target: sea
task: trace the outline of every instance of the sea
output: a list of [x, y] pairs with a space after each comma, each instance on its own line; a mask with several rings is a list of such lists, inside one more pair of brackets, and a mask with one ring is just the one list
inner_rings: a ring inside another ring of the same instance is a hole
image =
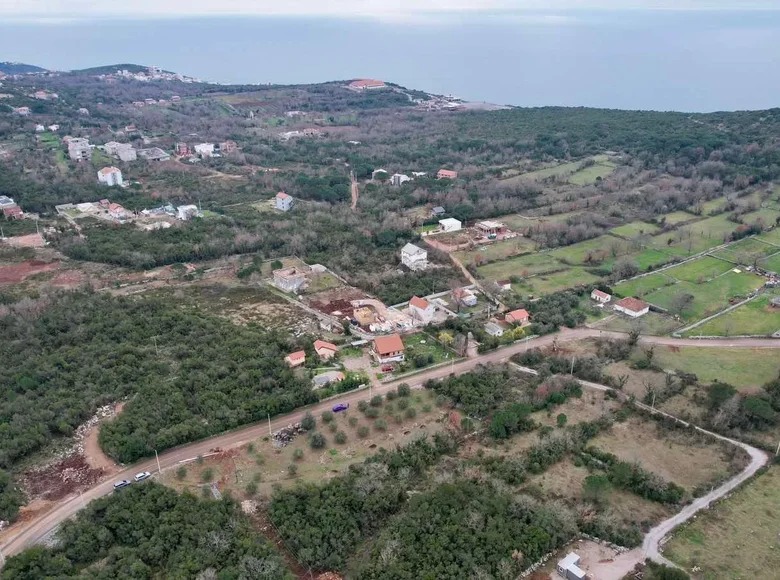
[[221, 17], [144, 19], [122, 18], [29, 20], [4, 18], [0, 21], [0, 60], [23, 62], [61, 71], [117, 63], [149, 64], [219, 83], [309, 83], [358, 78], [376, 78], [438, 94], [453, 95], [469, 100], [520, 106], [558, 105], [699, 112], [772, 108], [780, 105], [780, 11], [627, 11], [491, 12], [416, 14], [390, 18]]

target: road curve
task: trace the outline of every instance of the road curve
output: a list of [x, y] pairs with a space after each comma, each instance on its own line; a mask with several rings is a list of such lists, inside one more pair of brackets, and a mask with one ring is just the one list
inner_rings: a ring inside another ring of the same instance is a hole
[[[506, 362], [513, 355], [530, 348], [548, 346], [553, 343], [593, 337], [624, 337], [624, 334], [587, 328], [563, 329], [557, 333], [519, 342], [485, 354], [418, 374], [412, 377], [374, 386], [370, 393], [363, 390], [344, 394], [339, 400], [353, 405], [373, 394], [383, 394], [393, 389], [402, 381], [416, 388], [428, 380], [443, 378], [453, 373], [457, 375], [471, 371], [479, 365]], [[110, 493], [116, 480], [131, 479], [137, 473], [143, 471], [156, 472], [158, 467], [155, 459], [147, 459], [117, 472], [111, 480], [104, 481], [78, 495], [70, 496], [42, 515], [17, 527], [11, 527], [5, 534], [6, 539], [0, 550], [6, 556], [11, 556], [40, 541], [49, 534], [61, 523], [72, 516], [88, 502]], [[168, 450], [159, 455], [160, 469], [166, 469], [201, 455], [205, 455], [215, 448], [226, 449], [237, 447], [269, 433], [269, 422], [261, 422], [200, 441]], [[780, 348], [780, 340], [767, 339], [697, 340], [647, 336], [640, 340], [645, 343], [680, 346]], [[693, 509], [692, 513], [726, 493], [753, 474], [767, 460], [763, 452], [740, 443], [715, 435], [720, 438], [741, 446], [747, 450], [753, 459], [748, 470], [692, 504], [680, 513], [687, 514], [687, 509]], [[277, 430], [302, 418], [306, 412], [318, 413], [329, 408], [334, 401], [324, 401], [270, 420], [270, 430]], [[666, 532], [686, 519], [689, 515], [681, 519], [676, 516], [653, 529], [648, 535], [648, 554], [658, 554], [658, 542]], [[604, 389], [608, 387], [592, 383], [586, 385]], [[669, 522], [669, 528], [660, 529]]]

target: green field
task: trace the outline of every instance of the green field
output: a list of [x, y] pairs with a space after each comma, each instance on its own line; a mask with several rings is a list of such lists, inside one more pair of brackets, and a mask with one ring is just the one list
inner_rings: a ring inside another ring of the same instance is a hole
[[696, 565], [702, 570], [695, 576], [704, 580], [761, 579], [778, 577], [771, 570], [780, 570], [780, 550], [778, 546], [778, 516], [777, 507], [780, 503], [780, 467], [771, 467], [767, 472], [760, 475], [726, 499], [711, 508], [698, 514], [694, 521], [677, 529], [669, 542], [665, 544], [665, 556], [689, 571]]
[[576, 267], [564, 271], [538, 275], [524, 280], [519, 283], [512, 285], [512, 290], [519, 294], [532, 294], [536, 296], [544, 295], [580, 285], [596, 283], [600, 278], [588, 272], [584, 268]]
[[757, 236], [758, 239], [780, 246], [780, 227], [776, 227], [768, 232], [765, 232]]
[[598, 264], [602, 262], [612, 262], [618, 257], [627, 253], [629, 249], [629, 244], [624, 240], [608, 235], [604, 235], [571, 245], [558, 248], [550, 252], [550, 255], [569, 264]]
[[496, 220], [506, 224], [511, 230], [518, 231], [522, 231], [531, 227], [552, 223], [563, 223], [571, 217], [581, 214], [583, 212], [570, 212], [550, 215], [530, 216], [526, 217], [518, 214], [513, 214], [496, 218]]
[[641, 272], [642, 271], [647, 271], [651, 266], [655, 267], [667, 264], [675, 259], [674, 257], [662, 251], [654, 249], [647, 249], [638, 253], [630, 254], [630, 258], [635, 261]]
[[658, 249], [677, 256], [686, 256], [702, 252], [710, 248], [723, 244], [727, 236], [740, 225], [729, 221], [723, 216], [716, 216], [683, 226], [679, 229], [662, 234], [653, 238], [652, 244]]
[[655, 225], [650, 223], [637, 221], [614, 228], [610, 232], [610, 233], [627, 238], [632, 239], [644, 234], [652, 235], [658, 232], [659, 228]]
[[589, 167], [579, 170], [570, 176], [569, 181], [571, 184], [582, 186], [595, 183], [599, 180], [599, 178], [603, 179], [611, 175], [615, 168], [615, 164], [609, 161], [601, 161]]
[[721, 197], [698, 204], [692, 209], [700, 210], [701, 215], [705, 216], [709, 215], [714, 212], [720, 212], [725, 206], [727, 202], [726, 197]]
[[536, 243], [528, 238], [519, 236], [509, 240], [487, 243], [477, 249], [455, 252], [454, 256], [464, 264], [466, 265], [474, 263], [479, 260], [483, 259], [491, 261], [508, 259], [510, 257], [535, 251], [536, 247]]
[[774, 246], [754, 238], [745, 238], [727, 246], [729, 247], [719, 250], [711, 255], [729, 260], [736, 263], [745, 263], [751, 256], [751, 254], [759, 254], [769, 255], [780, 252], [780, 247]]
[[549, 252], [541, 253], [531, 254], [492, 263], [477, 268], [478, 275], [484, 279], [497, 281], [509, 279], [512, 276], [519, 276], [526, 277], [536, 274], [550, 272], [556, 270], [566, 269], [567, 267], [551, 257]]
[[[573, 184], [581, 186], [594, 183], [600, 178], [604, 178], [610, 175], [615, 169], [615, 164], [609, 161], [607, 156], [603, 155], [597, 155], [592, 158], [595, 164], [585, 168], [580, 169], [582, 165], [583, 161], [569, 162], [517, 175], [512, 176], [502, 180], [504, 183], [509, 182], [509, 183], [523, 180], [542, 180], [556, 176], [564, 176], [569, 175], [568, 181]], [[512, 170], [506, 174], [514, 173]]]
[[649, 312], [636, 320], [625, 316], [612, 316], [594, 324], [593, 327], [603, 330], [619, 332], [629, 332], [634, 329], [639, 329], [642, 334], [660, 336], [669, 334], [681, 326], [681, 323], [669, 316], [654, 312]]
[[760, 262], [759, 265], [769, 271], [774, 272], [780, 273], [780, 252]]
[[665, 274], [676, 279], [683, 281], [699, 283], [699, 282], [711, 280], [728, 271], [733, 268], [732, 264], [709, 256], [705, 256], [674, 267], [664, 271]]
[[743, 389], [759, 387], [777, 377], [780, 370], [780, 360], [777, 349], [766, 348], [762, 349], [702, 347], [678, 347], [656, 346], [654, 353], [654, 362], [664, 369], [673, 369], [696, 374], [700, 382], [709, 383], [719, 380], [733, 385], [738, 388]]
[[761, 335], [768, 336], [780, 330], [780, 308], [774, 308], [770, 306], [770, 299], [779, 294], [768, 294], [760, 296], [748, 303], [710, 321], [703, 325], [689, 331], [685, 336], [696, 336], [701, 335], [710, 336]]
[[742, 216], [743, 223], [752, 224], [760, 221], [763, 228], [771, 227], [777, 225], [778, 225], [778, 218], [780, 218], [780, 211], [774, 209], [765, 208], [749, 213]]
[[698, 216], [689, 213], [684, 211], [676, 211], [663, 216], [666, 224], [671, 225], [675, 225], [681, 223], [687, 222], [693, 220], [699, 219]]

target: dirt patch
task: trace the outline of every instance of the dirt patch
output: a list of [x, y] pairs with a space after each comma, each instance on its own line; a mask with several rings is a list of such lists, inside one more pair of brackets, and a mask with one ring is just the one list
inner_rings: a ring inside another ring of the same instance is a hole
[[22, 473], [20, 481], [28, 497], [35, 499], [41, 499], [51, 501], [57, 501], [77, 491], [88, 489], [100, 481], [106, 473], [101, 469], [93, 469], [87, 462], [83, 455], [75, 454], [43, 467], [33, 468]]
[[60, 267], [60, 262], [45, 262], [37, 260], [33, 260], [17, 264], [4, 266], [0, 267], [0, 284], [16, 284], [21, 282], [26, 278], [35, 274], [55, 270]]
[[85, 278], [84, 274], [76, 270], [66, 270], [57, 274], [51, 279], [50, 283], [55, 286], [66, 288], [74, 288], [79, 286], [83, 282]]
[[45, 246], [45, 241], [41, 235], [37, 233], [7, 238], [3, 241], [8, 244], [14, 247], [21, 248], [27, 247], [32, 248], [39, 248]]
[[588, 540], [579, 540], [563, 549], [546, 563], [540, 571], [545, 573], [538, 578], [560, 580], [560, 576], [554, 571], [556, 563], [568, 553], [574, 551], [581, 559], [578, 566], [586, 572], [589, 578], [604, 580], [620, 580], [634, 569], [635, 564], [644, 560], [640, 548], [626, 552], [619, 552], [607, 546]]

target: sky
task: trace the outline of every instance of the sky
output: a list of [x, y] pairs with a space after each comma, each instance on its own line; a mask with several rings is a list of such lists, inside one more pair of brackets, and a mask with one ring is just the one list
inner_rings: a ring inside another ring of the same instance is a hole
[[545, 11], [549, 12], [575, 10], [780, 10], [779, 0], [218, 0], [85, 0], [0, 0], [0, 17], [39, 20], [70, 18], [91, 18], [124, 15], [139, 17], [156, 17], [216, 15], [297, 16], [323, 16], [391, 18], [428, 13], [465, 13], [477, 11]]

